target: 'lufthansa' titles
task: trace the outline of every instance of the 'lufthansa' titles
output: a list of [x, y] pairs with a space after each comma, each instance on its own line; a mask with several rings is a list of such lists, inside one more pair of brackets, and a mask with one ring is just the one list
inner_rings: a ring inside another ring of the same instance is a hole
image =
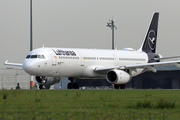
[[76, 56], [76, 53], [73, 51], [65, 51], [57, 49], [57, 50], [52, 49], [55, 53], [57, 55], [62, 55], [66, 56], [64, 55], [69, 56]]

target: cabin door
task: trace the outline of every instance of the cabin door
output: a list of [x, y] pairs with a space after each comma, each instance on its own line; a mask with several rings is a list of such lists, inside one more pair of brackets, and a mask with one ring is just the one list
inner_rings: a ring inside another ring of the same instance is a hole
[[81, 61], [80, 65], [83, 66], [85, 65], [85, 59], [82, 53], [78, 51], [80, 61]]
[[113, 57], [114, 55], [114, 63], [116, 67], [118, 64], [118, 60], [117, 55], [114, 54]]
[[52, 59], [51, 63], [53, 63], [49, 66], [52, 66], [53, 75], [57, 75], [58, 73], [58, 67], [57, 62], [58, 56], [51, 50], [49, 50], [51, 61]]

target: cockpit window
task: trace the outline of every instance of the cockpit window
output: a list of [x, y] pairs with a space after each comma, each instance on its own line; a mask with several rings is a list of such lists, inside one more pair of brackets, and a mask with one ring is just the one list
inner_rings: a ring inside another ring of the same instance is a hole
[[45, 59], [47, 58], [43, 55], [27, 55], [26, 59], [35, 59], [36, 58], [41, 59]]
[[42, 59], [41, 55], [36, 56], [41, 59]]
[[32, 60], [33, 58], [37, 58], [37, 55], [31, 55]]
[[29, 55], [28, 54], [26, 58], [28, 59], [32, 56]]
[[44, 55], [41, 56], [43, 57], [41, 58], [46, 59]]

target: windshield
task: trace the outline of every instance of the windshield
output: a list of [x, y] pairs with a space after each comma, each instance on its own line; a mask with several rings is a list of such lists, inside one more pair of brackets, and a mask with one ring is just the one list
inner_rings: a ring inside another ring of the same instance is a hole
[[36, 59], [34, 58], [42, 59], [46, 59], [44, 55], [27, 55], [26, 59]]
[[27, 55], [26, 59], [27, 57], [27, 59], [31, 57], [30, 55]]

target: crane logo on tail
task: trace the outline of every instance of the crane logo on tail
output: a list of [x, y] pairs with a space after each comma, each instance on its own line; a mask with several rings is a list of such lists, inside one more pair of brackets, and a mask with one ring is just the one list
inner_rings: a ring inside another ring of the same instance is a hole
[[148, 40], [149, 48], [152, 50], [154, 50], [155, 46], [155, 38], [156, 40], [155, 35], [155, 33], [152, 29], [148, 34]]

